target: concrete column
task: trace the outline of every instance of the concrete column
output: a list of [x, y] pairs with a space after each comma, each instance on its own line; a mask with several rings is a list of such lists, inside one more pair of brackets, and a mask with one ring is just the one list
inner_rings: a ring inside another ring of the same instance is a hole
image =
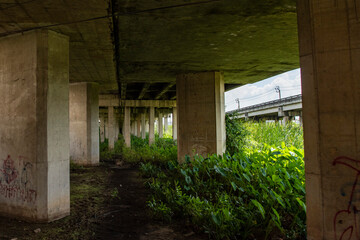
[[124, 110], [124, 122], [123, 129], [125, 144], [128, 147], [132, 146], [131, 145], [131, 134], [130, 117], [131, 119], [130, 112], [130, 107], [125, 107]]
[[104, 142], [105, 138], [105, 119], [103, 115], [101, 115], [100, 118], [100, 141], [103, 142]]
[[115, 118], [114, 116], [115, 122], [115, 135], [114, 137], [116, 142], [119, 138], [120, 128], [119, 123], [120, 125], [119, 116], [116, 112], [115, 114]]
[[158, 122], [159, 124], [158, 123], [159, 138], [162, 138], [163, 136], [163, 113], [159, 112]]
[[164, 116], [164, 133], [167, 133], [168, 129], [168, 116], [167, 112]]
[[194, 152], [204, 156], [210, 154], [220, 154], [224, 153], [226, 145], [225, 136], [225, 122], [224, 99], [224, 83], [223, 76], [218, 72], [204, 72], [202, 73], [179, 75], [176, 82], [177, 94], [178, 121], [179, 126], [178, 145], [178, 159], [181, 163], [186, 155], [194, 156]]
[[137, 128], [137, 137], [139, 137], [140, 139], [141, 135], [141, 120], [139, 116], [138, 115], [136, 120]]
[[173, 133], [173, 140], [177, 140], [177, 129], [178, 131], [177, 123], [178, 119], [177, 114], [177, 109], [175, 106], [173, 109], [172, 123]]
[[109, 149], [113, 149], [114, 148], [115, 136], [115, 120], [114, 111], [114, 107], [110, 106], [108, 108], [108, 143]]
[[136, 121], [134, 120], [132, 121], [131, 122], [131, 133], [132, 135], [136, 135]]
[[26, 32], [6, 37], [0, 38], [0, 100], [1, 104], [0, 133], [1, 138], [0, 151], [0, 215], [39, 222], [46, 222], [61, 218], [70, 214], [69, 141], [69, 42], [68, 37], [48, 30], [40, 30]]
[[298, 1], [298, 14], [301, 74], [302, 78], [304, 131], [307, 220], [307, 232], [309, 240], [326, 239], [338, 240], [343, 239], [351, 240], [360, 239], [359, 224], [360, 220], [359, 209], [360, 143], [360, 55], [359, 6], [357, 1], [311, 0], [313, 1]]
[[149, 120], [146, 120], [145, 129], [146, 133], [149, 133], [150, 129], [150, 125]]
[[70, 86], [69, 102], [70, 114], [70, 159], [79, 164], [84, 165], [95, 165], [99, 164], [99, 92], [98, 94], [99, 84], [95, 83], [72, 83]]
[[284, 116], [282, 120], [282, 123], [284, 126], [290, 122], [290, 117], [288, 116]]
[[149, 145], [153, 144], [154, 142], [155, 144], [154, 126], [155, 120], [155, 109], [154, 107], [150, 107], [149, 110]]
[[146, 137], [146, 126], [145, 113], [142, 113], [141, 116], [141, 135], [142, 139], [145, 139]]
[[109, 139], [109, 133], [108, 135], [109, 131], [109, 119], [107, 115], [107, 119], [106, 117], [104, 121], [105, 125], [105, 139]]

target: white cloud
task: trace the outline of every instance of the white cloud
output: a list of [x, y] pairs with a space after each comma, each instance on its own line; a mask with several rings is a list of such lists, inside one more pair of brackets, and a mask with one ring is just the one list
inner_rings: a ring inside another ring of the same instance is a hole
[[244, 107], [268, 101], [274, 100], [279, 98], [279, 96], [275, 89], [276, 86], [279, 86], [281, 91], [281, 96], [282, 98], [294, 95], [301, 94], [301, 86], [300, 69], [296, 69], [291, 71], [290, 71], [253, 84], [249, 84], [232, 90], [225, 93], [225, 99], [226, 111], [230, 111], [235, 109], [238, 107], [235, 99], [238, 98], [240, 99], [240, 107]]

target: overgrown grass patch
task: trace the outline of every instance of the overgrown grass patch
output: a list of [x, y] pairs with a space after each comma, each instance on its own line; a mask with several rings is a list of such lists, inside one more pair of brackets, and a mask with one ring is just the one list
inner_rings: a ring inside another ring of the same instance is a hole
[[303, 152], [295, 147], [273, 149], [269, 148], [263, 151], [253, 151], [246, 154], [239, 153], [232, 156], [227, 155], [223, 157], [214, 155], [207, 158], [197, 156], [180, 165], [175, 162], [170, 162], [166, 165], [142, 164], [141, 168], [143, 175], [149, 177], [148, 184], [153, 194], [148, 206], [152, 209], [155, 216], [169, 221], [174, 217], [187, 217], [194, 224], [214, 238], [219, 239], [253, 239], [258, 237], [263, 240], [275, 235], [287, 239], [303, 239], [305, 235], [305, 220], [306, 216], [305, 201]]

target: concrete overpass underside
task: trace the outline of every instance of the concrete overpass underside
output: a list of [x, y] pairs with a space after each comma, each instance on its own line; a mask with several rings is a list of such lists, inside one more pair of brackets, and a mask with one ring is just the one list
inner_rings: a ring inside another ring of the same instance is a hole
[[[224, 106], [224, 90], [263, 79], [301, 66], [302, 74], [307, 197], [307, 215], [308, 239], [359, 239], [357, 207], [352, 193], [340, 194], [343, 186], [355, 183], [354, 191], [359, 173], [360, 148], [358, 143], [359, 135], [360, 92], [359, 87], [360, 38], [358, 1], [318, 0], [299, 0], [296, 8], [295, 0], [255, 1], [251, 0], [80, 0], [6, 0], [0, 2], [0, 107], [2, 115], [0, 122], [0, 214], [35, 221], [51, 221], [68, 215], [70, 210], [69, 181], [69, 157], [84, 164], [98, 164], [99, 147], [99, 100], [105, 95], [118, 95], [119, 106], [107, 106], [108, 135], [110, 148], [120, 126], [116, 124], [117, 114], [123, 116], [122, 132], [129, 146], [131, 120], [136, 121], [138, 131], [149, 131], [149, 143], [153, 141], [155, 117], [162, 119], [170, 110], [163, 107], [145, 106], [145, 100], [176, 100], [176, 106], [171, 106], [178, 145], [179, 161], [195, 150], [204, 155], [211, 153], [223, 153], [225, 149]], [[299, 39], [297, 32], [297, 17], [299, 29]]]

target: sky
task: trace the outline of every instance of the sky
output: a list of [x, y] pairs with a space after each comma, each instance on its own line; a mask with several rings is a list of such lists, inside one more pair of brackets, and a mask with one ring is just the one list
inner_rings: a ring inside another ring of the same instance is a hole
[[294, 95], [301, 94], [301, 86], [300, 69], [296, 69], [264, 80], [252, 84], [248, 84], [232, 90], [225, 92], [225, 112], [230, 111], [238, 108], [238, 104], [235, 99], [239, 98], [240, 102], [240, 108], [249, 106], [273, 100], [279, 99], [279, 95], [274, 88], [279, 85], [280, 89], [282, 98]]

